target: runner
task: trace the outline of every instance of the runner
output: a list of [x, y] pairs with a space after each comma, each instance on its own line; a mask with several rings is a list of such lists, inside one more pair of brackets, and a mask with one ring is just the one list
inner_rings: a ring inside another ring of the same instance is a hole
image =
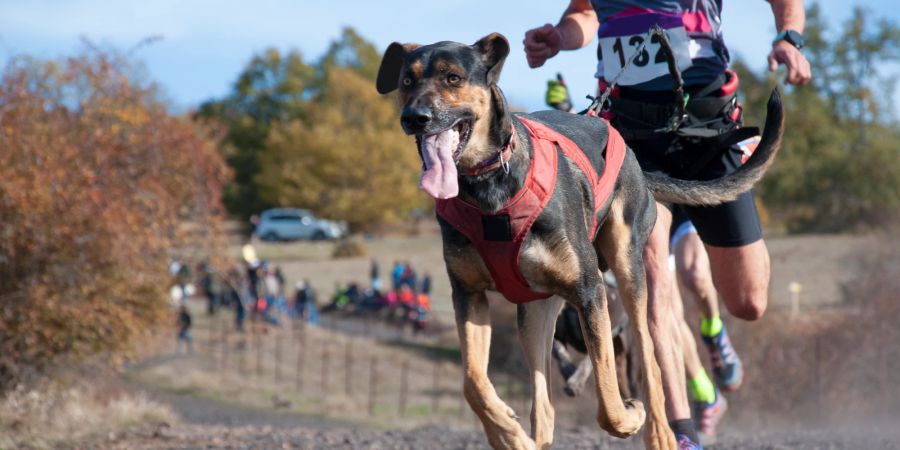
[[[742, 376], [741, 362], [731, 344], [719, 315], [717, 296], [711, 278], [708, 258], [696, 231], [682, 207], [675, 205], [673, 211], [670, 269], [676, 271], [678, 283], [693, 296], [701, 313], [700, 321], [701, 337], [709, 352], [716, 380], [720, 387], [730, 392], [739, 389]], [[675, 308], [689, 391], [693, 400], [692, 416], [697, 419], [701, 443], [712, 444], [715, 440], [716, 428], [727, 409], [727, 401], [712, 382], [701, 362], [697, 350], [697, 346], [683, 312], [683, 301], [677, 285], [673, 290]], [[549, 80], [545, 100], [548, 105], [558, 110], [569, 111], [571, 107], [570, 94], [560, 73], [555, 80]], [[565, 343], [554, 341], [553, 354], [559, 363], [563, 378], [567, 380], [576, 372], [576, 367], [565, 349]], [[741, 144], [745, 161], [755, 149], [756, 141]], [[565, 310], [558, 320], [564, 320]], [[561, 329], [558, 322], [557, 333]]]
[[[609, 117], [634, 151], [644, 171], [665, 173], [676, 178], [707, 180], [733, 172], [740, 163], [740, 154], [732, 145], [748, 137], [741, 127], [741, 109], [736, 100], [737, 77], [727, 69], [729, 58], [721, 30], [721, 0], [635, 0], [605, 1], [572, 0], [557, 25], [548, 24], [526, 32], [524, 46], [529, 66], [537, 68], [560, 51], [587, 47], [596, 31], [599, 37], [597, 76], [604, 91], [610, 81], [619, 85], [610, 103]], [[734, 201], [713, 207], [691, 207], [685, 208], [705, 245], [711, 265], [713, 279], [729, 312], [745, 320], [757, 320], [765, 311], [769, 278], [769, 258], [750, 191]], [[683, 377], [684, 370], [676, 321], [672, 281], [668, 271], [669, 233], [673, 217], [666, 206], [658, 203], [658, 217], [644, 253], [648, 285], [649, 319], [667, 401], [667, 413], [681, 448], [701, 448], [692, 420]], [[771, 71], [783, 63], [788, 69], [786, 83], [805, 84], [810, 78], [809, 64], [800, 51], [805, 14], [801, 0], [770, 0], [778, 31], [768, 60]], [[680, 77], [673, 78], [658, 35], [650, 36], [650, 29], [659, 25], [670, 42]]]

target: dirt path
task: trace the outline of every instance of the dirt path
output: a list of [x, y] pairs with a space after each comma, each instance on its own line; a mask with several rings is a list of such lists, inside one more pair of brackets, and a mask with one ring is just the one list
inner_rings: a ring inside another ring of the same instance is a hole
[[[429, 426], [408, 430], [379, 431], [355, 425], [308, 416], [245, 408], [219, 401], [190, 395], [168, 392], [144, 386], [135, 386], [157, 401], [170, 405], [182, 419], [180, 423], [169, 426], [137, 427], [91, 444], [90, 448], [125, 449], [200, 449], [205, 448], [238, 449], [387, 449], [408, 450], [483, 449], [489, 448], [481, 432], [440, 426]], [[900, 449], [900, 436], [890, 438], [831, 431], [793, 431], [788, 432], [726, 437], [717, 445], [707, 448], [720, 449], [762, 450], [815, 449]], [[557, 429], [555, 447], [562, 449], [624, 450], [642, 448], [636, 440], [623, 441], [607, 437], [598, 429]]]

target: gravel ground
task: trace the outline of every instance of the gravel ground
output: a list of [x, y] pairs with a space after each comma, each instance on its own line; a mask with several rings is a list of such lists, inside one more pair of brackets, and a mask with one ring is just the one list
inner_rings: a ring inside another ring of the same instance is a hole
[[[186, 394], [179, 394], [150, 390], [149, 394], [156, 400], [170, 405], [182, 418], [182, 423], [139, 426], [87, 444], [84, 448], [119, 449], [326, 449], [407, 450], [488, 449], [486, 441], [481, 431], [456, 429], [442, 426], [429, 426], [408, 430], [378, 431], [359, 426], [300, 415], [248, 409]], [[726, 435], [711, 449], [770, 450], [789, 450], [900, 449], [900, 437], [895, 430], [876, 433], [844, 433], [830, 430], [826, 431], [786, 431], [744, 436]], [[565, 449], [623, 450], [642, 448], [635, 439], [624, 441], [607, 437], [598, 429], [557, 429], [554, 448]]]
[[[126, 449], [374, 449], [420, 450], [465, 449], [488, 449], [482, 433], [438, 427], [428, 427], [407, 431], [392, 431], [380, 432], [348, 428], [319, 429], [306, 427], [283, 429], [250, 426], [234, 427], [211, 425], [180, 425], [175, 427], [158, 429], [151, 432], [129, 432], [96, 444], [98, 448]], [[900, 441], [868, 436], [859, 438], [807, 432], [762, 435], [740, 438], [732, 438], [708, 448], [717, 449], [767, 450], [787, 450], [900, 449]], [[613, 441], [593, 431], [558, 431], [554, 447], [562, 449], [585, 449], [607, 450], [641, 448], [632, 441]]]

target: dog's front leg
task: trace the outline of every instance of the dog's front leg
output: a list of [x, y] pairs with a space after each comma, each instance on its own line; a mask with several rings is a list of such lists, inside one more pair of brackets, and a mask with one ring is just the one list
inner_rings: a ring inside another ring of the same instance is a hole
[[553, 343], [554, 326], [563, 302], [561, 298], [554, 296], [547, 300], [518, 305], [518, 329], [520, 342], [532, 376], [532, 390], [531, 431], [537, 447], [543, 450], [552, 446], [555, 414], [550, 395], [550, 376], [551, 364], [550, 353]]
[[578, 311], [588, 354], [596, 369], [594, 378], [599, 402], [597, 420], [601, 427], [612, 435], [623, 438], [635, 435], [644, 423], [646, 414], [640, 401], [631, 399], [623, 401], [619, 393], [614, 356], [614, 350], [611, 332], [611, 326], [604, 286], [599, 280], [599, 270], [596, 280], [579, 289], [580, 293], [579, 298], [573, 298], [571, 301]]
[[482, 423], [490, 445], [495, 449], [535, 449], [535, 443], [525, 432], [516, 419], [514, 411], [500, 399], [487, 374], [491, 338], [490, 309], [484, 291], [463, 293], [461, 289], [454, 287], [453, 298], [461, 348], [464, 378], [463, 390], [467, 401]]
[[[643, 261], [642, 250], [646, 241], [646, 231], [640, 228], [652, 227], [655, 217], [646, 211], [655, 211], [655, 205], [636, 212], [630, 211], [629, 221], [625, 217], [625, 201], [616, 198], [613, 202], [606, 222], [601, 229], [595, 245], [605, 260], [610, 262], [618, 284], [618, 289], [627, 312], [635, 347], [642, 370], [642, 393], [646, 397], [649, 416], [644, 435], [644, 440], [647, 448], [657, 450], [672, 450], [678, 447], [666, 418], [665, 401], [660, 370], [655, 355], [648, 324], [648, 298], [645, 267]], [[637, 209], [641, 204], [637, 202], [627, 203]]]

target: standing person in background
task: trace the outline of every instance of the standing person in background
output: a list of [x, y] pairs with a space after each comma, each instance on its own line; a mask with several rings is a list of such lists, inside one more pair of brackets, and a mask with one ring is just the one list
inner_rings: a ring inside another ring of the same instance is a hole
[[298, 281], [295, 286], [294, 307], [295, 317], [305, 321], [309, 297], [306, 283], [303, 281]]
[[274, 325], [278, 325], [279, 321], [277, 315], [278, 310], [277, 306], [278, 300], [281, 295], [280, 284], [274, 270], [267, 263], [263, 263], [263, 278], [264, 296], [265, 304], [262, 312], [265, 320]]
[[309, 279], [304, 279], [305, 288], [306, 292], [308, 316], [308, 323], [313, 324], [319, 323], [318, 321], [317, 293], [313, 285]]
[[215, 279], [214, 273], [212, 267], [207, 263], [201, 263], [198, 268], [200, 275], [199, 285], [204, 294], [207, 299], [207, 313], [210, 317], [214, 314], [219, 302], [220, 293], [218, 284]]
[[557, 110], [568, 112], [572, 112], [573, 104], [562, 74], [558, 73], [555, 80], [548, 80], [547, 85], [548, 83], [545, 99], [546, 104]]
[[177, 351], [180, 352], [183, 344], [185, 353], [193, 353], [192, 341], [192, 337], [190, 333], [190, 330], [192, 326], [192, 318], [185, 304], [182, 304], [179, 309], [178, 319], [177, 324], [178, 328], [177, 337]]
[[235, 330], [241, 333], [244, 331], [244, 322], [246, 314], [243, 300], [237, 288], [233, 286], [229, 286], [227, 295], [232, 307], [234, 308], [235, 318]]
[[274, 266], [274, 275], [278, 283], [279, 288], [279, 292], [283, 295], [286, 291], [285, 287], [286, 281], [283, 273], [279, 266]]
[[382, 288], [381, 284], [380, 275], [380, 269], [378, 264], [375, 258], [372, 258], [370, 265], [370, 285], [371, 289], [377, 293], [380, 293]]
[[286, 281], [282, 271], [281, 272], [280, 266], [274, 266], [274, 275], [278, 283], [278, 295], [276, 298], [276, 305], [278, 315], [284, 314], [288, 314], [288, 310], [286, 296], [287, 296]]
[[425, 271], [422, 279], [421, 288], [421, 293], [426, 295], [430, 295], [431, 290], [432, 286], [432, 279], [431, 275], [429, 271]]
[[417, 284], [417, 275], [410, 262], [406, 262], [404, 272], [404, 284], [407, 285], [414, 294], [418, 291], [419, 286]]
[[249, 228], [249, 233], [247, 241], [250, 242], [255, 234], [259, 224], [260, 220], [259, 216], [256, 214], [252, 214], [249, 218], [248, 222]]
[[392, 289], [395, 293], [399, 293], [399, 290], [403, 281], [404, 269], [403, 265], [399, 261], [395, 261], [392, 270], [391, 274], [392, 280]]
[[247, 294], [251, 308], [252, 319], [255, 320], [260, 312], [256, 305], [257, 305], [262, 298], [261, 294], [262, 290], [260, 280], [260, 275], [261, 269], [258, 261], [249, 264], [247, 268]]

